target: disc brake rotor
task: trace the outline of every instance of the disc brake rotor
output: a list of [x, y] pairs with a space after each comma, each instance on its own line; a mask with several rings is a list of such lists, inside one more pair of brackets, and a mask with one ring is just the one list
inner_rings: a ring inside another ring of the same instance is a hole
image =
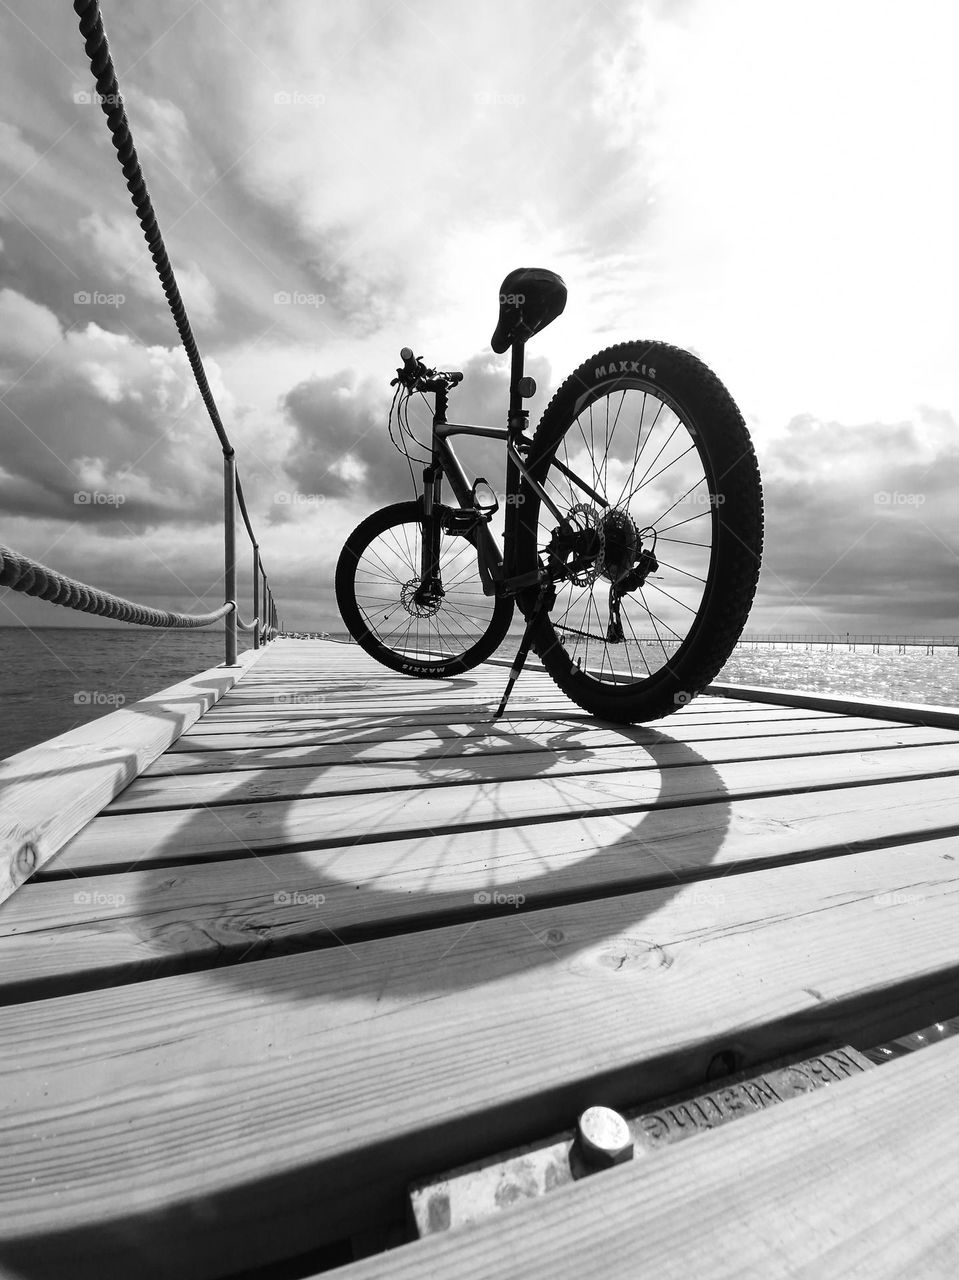
[[571, 507], [566, 520], [572, 521], [574, 517], [578, 517], [584, 533], [589, 532], [595, 534], [598, 542], [598, 549], [590, 565], [583, 565], [571, 570], [568, 580], [577, 586], [592, 586], [603, 571], [605, 548], [605, 538], [602, 521], [594, 507], [582, 502]]
[[405, 583], [401, 589], [401, 603], [408, 613], [412, 616], [420, 618], [432, 617], [438, 612], [441, 604], [441, 598], [435, 598], [425, 601], [415, 599], [421, 587], [420, 579], [414, 578]]

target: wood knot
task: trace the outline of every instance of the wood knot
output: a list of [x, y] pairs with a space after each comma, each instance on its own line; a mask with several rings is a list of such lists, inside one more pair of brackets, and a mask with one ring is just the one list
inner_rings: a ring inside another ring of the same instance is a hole
[[36, 846], [32, 841], [28, 840], [20, 847], [15, 856], [12, 876], [14, 883], [19, 884], [26, 880], [37, 868], [39, 861], [39, 854]]
[[598, 972], [631, 974], [670, 968], [672, 959], [664, 948], [654, 942], [638, 938], [624, 937], [598, 944], [580, 953], [569, 967], [572, 972], [594, 974]]

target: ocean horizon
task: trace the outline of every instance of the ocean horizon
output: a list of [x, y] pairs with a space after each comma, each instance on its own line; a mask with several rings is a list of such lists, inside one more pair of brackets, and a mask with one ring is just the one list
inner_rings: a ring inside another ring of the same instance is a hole
[[[4, 709], [0, 758], [5, 758], [223, 663], [223, 632], [167, 631], [149, 629], [0, 626], [0, 697]], [[716, 680], [723, 682], [959, 708], [959, 656], [954, 649], [937, 649], [932, 655], [917, 647], [900, 654], [894, 642], [874, 652], [871, 645], [848, 650], [844, 640], [836, 640], [831, 650], [823, 643], [789, 641], [773, 644], [740, 643]], [[511, 658], [519, 639], [511, 634], [497, 656]], [[251, 647], [250, 637], [240, 634], [238, 646], [241, 652]], [[347, 641], [346, 631], [330, 631], [330, 639]]]

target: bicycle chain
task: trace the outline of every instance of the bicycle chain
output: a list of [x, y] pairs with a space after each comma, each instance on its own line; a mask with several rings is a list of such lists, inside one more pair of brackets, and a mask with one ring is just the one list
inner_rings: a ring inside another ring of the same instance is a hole
[[562, 631], [564, 639], [568, 635], [580, 637], [587, 639], [591, 639], [599, 641], [603, 643], [608, 643], [607, 637], [560, 626], [558, 629]]

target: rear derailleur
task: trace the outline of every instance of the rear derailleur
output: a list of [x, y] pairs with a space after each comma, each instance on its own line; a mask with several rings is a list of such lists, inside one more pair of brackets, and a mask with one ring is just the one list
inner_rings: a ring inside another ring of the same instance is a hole
[[620, 601], [625, 595], [642, 587], [649, 575], [656, 572], [660, 566], [651, 550], [642, 550], [636, 564], [621, 577], [612, 583], [609, 589], [609, 620], [606, 637], [607, 643], [623, 643], [625, 639], [622, 627], [620, 611]]

